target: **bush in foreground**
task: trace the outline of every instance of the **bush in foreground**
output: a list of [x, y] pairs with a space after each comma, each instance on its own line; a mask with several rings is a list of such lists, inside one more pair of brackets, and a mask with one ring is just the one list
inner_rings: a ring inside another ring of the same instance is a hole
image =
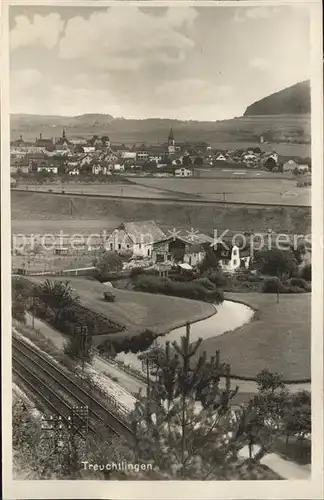
[[154, 276], [139, 276], [135, 282], [135, 290], [139, 290], [144, 292], [169, 295], [209, 302], [220, 303], [224, 300], [224, 295], [222, 291], [217, 289], [216, 287], [209, 279], [205, 278], [196, 279], [189, 282], [180, 282], [174, 281], [169, 278], [162, 278]]
[[262, 288], [263, 293], [274, 293], [285, 294], [300, 293], [311, 292], [311, 285], [304, 280], [300, 278], [292, 278], [283, 283], [279, 278], [270, 278], [265, 280], [263, 286], [263, 290]]

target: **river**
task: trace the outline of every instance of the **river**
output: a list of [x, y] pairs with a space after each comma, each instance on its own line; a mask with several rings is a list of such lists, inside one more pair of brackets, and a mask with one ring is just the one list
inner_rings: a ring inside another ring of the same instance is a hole
[[[243, 325], [251, 320], [254, 312], [251, 308], [243, 304], [225, 300], [222, 304], [215, 306], [216, 310], [216, 314], [208, 318], [191, 324], [190, 331], [190, 339], [192, 343], [200, 338], [204, 340], [211, 337], [218, 336], [235, 329]], [[181, 327], [170, 331], [169, 333], [156, 339], [156, 343], [163, 347], [167, 341], [171, 342], [180, 340], [181, 336], [185, 335], [186, 331], [186, 327]], [[117, 355], [117, 359], [133, 367], [140, 371], [142, 365], [137, 354], [121, 352]]]

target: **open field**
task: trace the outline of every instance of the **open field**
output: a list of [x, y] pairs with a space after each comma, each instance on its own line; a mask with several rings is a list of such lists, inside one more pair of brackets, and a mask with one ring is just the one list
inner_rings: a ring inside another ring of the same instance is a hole
[[195, 228], [205, 232], [211, 232], [215, 229], [227, 229], [240, 231], [265, 231], [268, 227], [277, 233], [286, 233], [309, 234], [311, 230], [311, 206], [256, 206], [232, 205], [224, 203], [217, 204], [182, 204], [175, 202], [167, 204], [158, 200], [151, 201], [126, 199], [122, 200], [117, 200], [101, 197], [96, 198], [68, 195], [51, 195], [47, 193], [38, 193], [19, 191], [11, 191], [11, 217], [17, 233], [21, 226], [23, 231], [29, 229], [42, 227], [46, 231], [47, 223], [50, 231], [58, 231], [67, 227], [72, 229], [68, 233], [74, 232], [72, 227], [75, 222], [76, 233], [83, 227], [96, 227], [97, 222], [101, 229], [112, 228], [122, 221], [137, 221], [153, 219], [161, 226], [184, 227]]
[[[240, 178], [217, 178], [213, 179], [195, 178], [165, 178], [143, 177], [133, 178], [134, 184], [130, 185], [120, 184], [71, 184], [64, 186], [65, 194], [90, 195], [96, 196], [125, 198], [152, 199], [188, 201], [192, 200], [214, 202], [226, 201], [230, 203], [266, 204], [293, 205], [299, 206], [310, 205], [310, 194], [311, 190], [309, 187], [297, 188], [296, 179], [260, 178], [244, 178], [240, 172]], [[58, 184], [27, 185], [20, 184], [15, 190], [61, 193], [63, 188]]]
[[30, 184], [26, 185], [20, 182], [17, 188], [28, 191], [28, 190], [33, 191], [47, 192], [50, 190], [55, 193], [61, 193], [63, 188], [65, 193], [76, 194], [111, 196], [125, 197], [150, 198], [166, 198], [171, 197], [171, 193], [165, 192], [161, 188], [147, 185], [133, 184], [116, 183], [112, 184], [104, 183], [100, 184], [78, 183], [74, 184], [70, 183], [64, 185], [51, 183], [47, 184]]
[[214, 354], [216, 349], [220, 349], [222, 361], [231, 363], [231, 374], [240, 376], [253, 377], [265, 367], [271, 371], [281, 373], [285, 380], [300, 381], [311, 378], [311, 354], [310, 350], [311, 338], [311, 294], [280, 295], [280, 302], [276, 304], [276, 296], [271, 294], [245, 293], [226, 293], [225, 298], [229, 300], [236, 300], [244, 303], [257, 310], [255, 320], [233, 331], [214, 338], [210, 338], [203, 341], [201, 350], [206, 350], [210, 355]]
[[[117, 335], [137, 334], [142, 332], [146, 329], [150, 329], [157, 333], [165, 333], [172, 329], [183, 325], [188, 321], [196, 321], [210, 316], [215, 313], [215, 309], [213, 305], [198, 301], [162, 295], [157, 295], [116, 289], [112, 289], [117, 299], [114, 303], [108, 303], [103, 300], [103, 292], [111, 289], [110, 288], [94, 280], [90, 280], [72, 277], [67, 279], [80, 297], [82, 303], [88, 308], [97, 313], [105, 315], [111, 320], [118, 324], [126, 327], [127, 333], [123, 332]], [[42, 282], [44, 278], [32, 277], [33, 281]], [[96, 340], [104, 341], [105, 336], [100, 336]], [[49, 278], [52, 280], [59, 280], [63, 278]]]
[[36, 234], [42, 235], [47, 233], [52, 234], [52, 233], [56, 234], [62, 231], [67, 235], [79, 234], [88, 236], [90, 234], [98, 234], [99, 236], [101, 230], [111, 231], [121, 223], [121, 219], [112, 214], [108, 217], [103, 219], [79, 219], [71, 217], [71, 218], [58, 217], [57, 219], [42, 218], [42, 214], [40, 213], [38, 220], [36, 214], [29, 220], [23, 219], [12, 219], [11, 224], [12, 234]]
[[176, 178], [145, 178], [136, 179], [137, 183], [143, 186], [162, 189], [174, 192], [176, 197], [177, 192], [184, 192], [194, 196], [198, 195], [201, 199], [218, 201], [222, 200], [225, 192], [225, 200], [229, 202], [283, 204], [310, 205], [310, 188], [296, 188], [296, 179], [270, 179], [254, 178], [253, 180], [249, 178], [230, 179]]

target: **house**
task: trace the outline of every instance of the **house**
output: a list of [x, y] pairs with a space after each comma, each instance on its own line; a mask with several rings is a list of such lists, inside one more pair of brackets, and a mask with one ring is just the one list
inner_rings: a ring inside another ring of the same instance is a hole
[[81, 167], [86, 165], [90, 165], [92, 163], [93, 159], [93, 158], [90, 154], [86, 154], [88, 155], [83, 156], [80, 161], [79, 163]]
[[95, 152], [96, 149], [95, 146], [81, 146], [80, 145], [79, 150], [82, 152], [86, 154], [90, 153]]
[[297, 172], [300, 173], [308, 173], [309, 171], [310, 170], [308, 165], [304, 164], [298, 164], [297, 167]]
[[250, 264], [251, 258], [251, 253], [249, 245], [247, 244], [244, 246], [237, 244], [233, 238], [225, 241], [217, 242], [213, 247], [215, 253], [218, 260], [219, 265], [223, 271], [228, 273], [232, 273], [241, 268], [248, 269]]
[[193, 173], [193, 170], [191, 169], [186, 168], [182, 167], [182, 168], [175, 169], [174, 174], [177, 177], [192, 177]]
[[133, 258], [151, 258], [153, 250], [154, 243], [166, 238], [166, 236], [162, 230], [156, 225], [155, 221], [134, 222], [126, 222], [117, 227], [107, 239], [105, 245], [107, 250], [119, 252], [131, 251]]
[[72, 176], [76, 176], [80, 175], [80, 170], [77, 166], [73, 166], [68, 170], [68, 174]]
[[294, 172], [298, 167], [298, 165], [294, 160], [290, 159], [290, 160], [284, 163], [283, 166], [283, 172]]
[[113, 170], [116, 172], [123, 172], [125, 171], [125, 167], [124, 164], [115, 163], [113, 166]]
[[155, 264], [158, 264], [170, 262], [174, 264], [189, 266], [189, 269], [198, 265], [204, 258], [206, 254], [205, 246], [210, 244], [213, 241], [211, 237], [198, 232], [192, 231], [191, 233], [175, 235], [157, 242], [153, 246], [153, 252], [152, 259]]
[[118, 151], [120, 158], [127, 159], [136, 159], [137, 154], [136, 151]]
[[136, 159], [139, 161], [143, 161], [148, 160], [149, 156], [149, 152], [147, 151], [140, 151], [136, 153]]
[[11, 165], [10, 168], [10, 172], [19, 174], [20, 173], [27, 174], [31, 171], [30, 170], [29, 164], [25, 162], [26, 163], [19, 163], [15, 165]]
[[56, 174], [58, 174], [58, 167], [53, 165], [42, 165], [37, 167], [37, 172], [45, 171], [49, 173]]
[[225, 155], [221, 153], [217, 155], [215, 159], [217, 161], [227, 161], [227, 159]]

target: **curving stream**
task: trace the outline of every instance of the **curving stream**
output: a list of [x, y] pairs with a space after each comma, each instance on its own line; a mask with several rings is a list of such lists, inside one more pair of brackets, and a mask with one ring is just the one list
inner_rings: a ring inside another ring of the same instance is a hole
[[[215, 306], [216, 314], [208, 318], [191, 324], [190, 335], [190, 340], [193, 342], [201, 338], [204, 340], [208, 338], [218, 336], [235, 329], [243, 325], [252, 319], [254, 312], [250, 307], [240, 303], [225, 300], [222, 304]], [[171, 330], [168, 334], [156, 338], [156, 343], [163, 347], [167, 341], [171, 342], [180, 340], [181, 336], [185, 335], [186, 331], [186, 327], [182, 327]], [[141, 362], [138, 358], [137, 354], [121, 352], [117, 355], [117, 359], [127, 364], [140, 371], [143, 368]]]

